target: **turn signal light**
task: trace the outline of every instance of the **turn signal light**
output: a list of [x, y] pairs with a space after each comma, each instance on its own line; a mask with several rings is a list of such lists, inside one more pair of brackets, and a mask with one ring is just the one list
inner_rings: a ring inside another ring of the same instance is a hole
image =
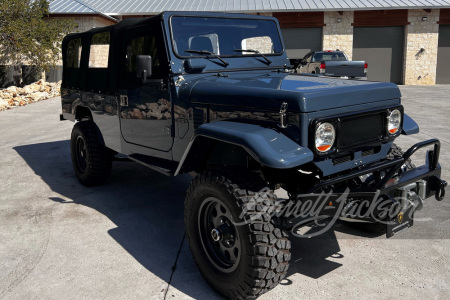
[[318, 146], [317, 149], [321, 152], [325, 152], [331, 148], [331, 145], [324, 145], [322, 146]]

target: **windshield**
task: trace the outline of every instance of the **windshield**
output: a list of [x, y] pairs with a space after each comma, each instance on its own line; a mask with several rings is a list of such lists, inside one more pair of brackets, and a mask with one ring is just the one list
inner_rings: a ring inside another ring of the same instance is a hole
[[[210, 52], [224, 57], [229, 56], [257, 55], [255, 50], [260, 53], [268, 55], [273, 54], [282, 54], [283, 50], [281, 41], [276, 23], [271, 20], [227, 18], [203, 17], [190, 17], [174, 16], [171, 20], [173, 46], [176, 54], [182, 57], [202, 56], [202, 54], [192, 52], [193, 50]], [[249, 50], [249, 52], [245, 51], [237, 52], [236, 49]], [[191, 50], [190, 54], [184, 50]]]
[[347, 59], [344, 53], [340, 52], [326, 52], [324, 53], [316, 53], [314, 57], [313, 62], [328, 61], [346, 61]]

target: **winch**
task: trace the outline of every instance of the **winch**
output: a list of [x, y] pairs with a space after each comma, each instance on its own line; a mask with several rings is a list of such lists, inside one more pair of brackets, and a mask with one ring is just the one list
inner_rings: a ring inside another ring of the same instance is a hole
[[397, 189], [394, 193], [394, 199], [400, 203], [402, 210], [406, 209], [411, 206], [414, 206], [414, 211], [420, 211], [423, 207], [423, 201], [426, 197], [426, 193], [427, 183], [425, 180], [419, 180], [419, 181], [408, 184]]

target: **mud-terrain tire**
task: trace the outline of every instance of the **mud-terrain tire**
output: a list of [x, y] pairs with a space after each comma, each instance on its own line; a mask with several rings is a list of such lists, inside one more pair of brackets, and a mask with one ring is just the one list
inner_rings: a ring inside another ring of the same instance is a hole
[[[194, 260], [205, 279], [218, 292], [229, 299], [253, 299], [275, 287], [286, 275], [289, 265], [291, 244], [287, 234], [276, 226], [272, 220], [269, 213], [262, 213], [270, 205], [274, 205], [276, 198], [272, 190], [266, 188], [267, 184], [257, 175], [249, 172], [216, 172], [212, 171], [199, 174], [193, 180], [188, 190], [185, 202], [185, 221], [187, 235]], [[256, 194], [265, 188], [264, 202], [259, 205], [250, 205]], [[250, 221], [251, 216], [259, 213], [261, 217]], [[215, 229], [218, 234], [213, 235]], [[219, 236], [221, 240], [217, 241]]]
[[98, 185], [104, 182], [109, 178], [111, 171], [113, 155], [111, 151], [104, 146], [101, 142], [98, 131], [94, 122], [89, 120], [78, 122], [74, 125], [71, 136], [71, 154], [73, 167], [77, 177], [82, 184], [88, 186]]
[[[402, 157], [404, 153], [400, 147], [394, 143], [391, 146], [391, 148], [388, 153], [386, 159], [391, 160], [400, 157]], [[405, 165], [406, 169], [405, 171], [410, 170], [415, 168], [415, 166], [412, 162], [410, 158], [405, 162], [404, 167]]]

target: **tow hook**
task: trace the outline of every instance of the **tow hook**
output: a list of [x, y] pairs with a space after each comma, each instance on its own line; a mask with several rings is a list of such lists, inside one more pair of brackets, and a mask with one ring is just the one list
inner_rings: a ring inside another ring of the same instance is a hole
[[444, 199], [445, 195], [445, 188], [447, 187], [447, 183], [446, 181], [441, 179], [436, 176], [433, 176], [436, 193], [435, 192], [435, 197], [437, 201], [441, 201]]

